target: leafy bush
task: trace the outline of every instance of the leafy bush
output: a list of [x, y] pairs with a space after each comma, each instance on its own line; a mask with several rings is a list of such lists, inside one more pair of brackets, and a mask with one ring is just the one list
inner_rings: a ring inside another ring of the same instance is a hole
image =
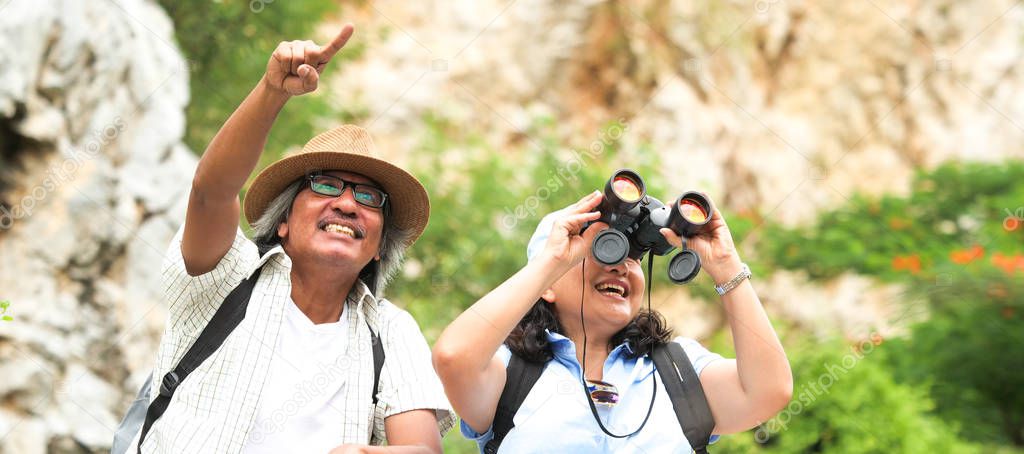
[[775, 225], [768, 227], [762, 242], [767, 256], [779, 267], [804, 270], [813, 278], [820, 279], [833, 277], [847, 271], [875, 276], [888, 281], [905, 281], [909, 275], [934, 278], [936, 265], [969, 261], [983, 251], [999, 251], [999, 255], [990, 255], [990, 262], [1006, 268], [1024, 270], [1024, 229], [1011, 215], [1024, 211], [1024, 162], [1013, 161], [1001, 164], [949, 163], [916, 177], [911, 195], [907, 197], [885, 196], [878, 198], [855, 195], [848, 204], [836, 210], [822, 214], [815, 224], [793, 230]]
[[891, 361], [900, 380], [930, 389], [940, 414], [959, 423], [964, 429], [962, 435], [972, 440], [1007, 443], [1024, 448], [1024, 360], [1024, 286], [1024, 282], [1017, 273], [1011, 274], [982, 262], [962, 269], [945, 271], [950, 281], [941, 286], [922, 283], [914, 287], [915, 298], [928, 303], [931, 313], [929, 318], [912, 326], [910, 338], [895, 340], [892, 348], [900, 353], [891, 355]]
[[913, 323], [908, 338], [894, 340], [891, 349], [900, 353], [890, 355], [893, 374], [902, 383], [930, 391], [938, 414], [964, 428], [961, 435], [973, 440], [1024, 446], [1024, 375], [1019, 373], [1024, 365], [1024, 283], [1024, 227], [1020, 219], [1024, 197], [1024, 162], [1014, 161], [1002, 164], [948, 163], [930, 172], [919, 174], [908, 197], [886, 196], [876, 199], [856, 195], [847, 205], [822, 215], [815, 225], [794, 229], [770, 226], [763, 243], [768, 259], [780, 267], [805, 270], [814, 279], [825, 279], [849, 270], [902, 284], [908, 289], [901, 299], [900, 319], [907, 318]]
[[818, 452], [827, 454], [954, 452], [962, 453], [977, 452], [978, 448], [958, 440], [952, 426], [930, 414], [933, 404], [924, 391], [896, 382], [885, 359], [887, 346], [879, 336], [851, 346], [835, 342], [808, 342], [787, 346], [794, 373], [794, 396], [789, 405], [777, 416], [751, 432], [726, 436], [713, 446], [713, 453], [738, 453], [775, 452], [781, 453]]

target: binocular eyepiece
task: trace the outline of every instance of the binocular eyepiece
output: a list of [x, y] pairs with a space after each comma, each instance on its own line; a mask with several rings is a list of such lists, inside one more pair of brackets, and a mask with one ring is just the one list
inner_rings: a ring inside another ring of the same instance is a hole
[[623, 262], [626, 258], [641, 259], [648, 251], [657, 255], [666, 255], [675, 248], [659, 233], [661, 228], [668, 228], [684, 238], [682, 251], [671, 259], [668, 270], [669, 279], [678, 284], [683, 284], [695, 278], [700, 269], [700, 257], [693, 251], [686, 248], [686, 238], [698, 234], [710, 221], [714, 210], [710, 200], [700, 193], [692, 191], [685, 192], [670, 205], [666, 205], [657, 199], [648, 195], [642, 178], [634, 170], [622, 169], [615, 172], [605, 185], [603, 199], [598, 208], [602, 216], [597, 220], [608, 224], [609, 228], [596, 235], [591, 246], [592, 253], [596, 260], [605, 265], [615, 265]]

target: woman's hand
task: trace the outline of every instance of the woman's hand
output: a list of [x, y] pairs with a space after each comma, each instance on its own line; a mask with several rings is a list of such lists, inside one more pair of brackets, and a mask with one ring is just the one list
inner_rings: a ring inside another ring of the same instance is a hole
[[600, 218], [600, 212], [594, 210], [601, 202], [603, 195], [598, 190], [587, 195], [577, 202], [558, 212], [559, 216], [555, 221], [542, 253], [569, 268], [580, 262], [589, 254], [591, 241], [596, 233], [607, 227], [604, 223], [598, 223], [593, 225], [581, 234], [581, 230], [586, 223]]
[[[716, 284], [721, 284], [731, 279], [740, 272], [742, 264], [735, 247], [731, 233], [720, 211], [715, 208], [711, 219], [697, 235], [687, 239], [687, 247], [693, 250], [700, 256], [703, 269], [712, 277]], [[670, 229], [663, 227], [660, 231], [669, 243], [677, 247], [682, 247], [682, 238]], [[708, 194], [702, 194], [710, 200]]]
[[353, 33], [354, 27], [347, 23], [330, 43], [321, 47], [310, 41], [299, 41], [281, 42], [271, 56], [268, 62], [264, 78], [267, 87], [294, 96], [305, 94], [316, 90], [320, 76], [326, 65], [337, 52], [343, 48]]

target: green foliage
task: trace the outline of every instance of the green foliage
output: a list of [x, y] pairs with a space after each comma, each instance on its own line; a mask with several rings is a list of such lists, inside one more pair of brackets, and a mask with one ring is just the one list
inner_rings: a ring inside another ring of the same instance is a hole
[[774, 452], [782, 453], [813, 452], [844, 454], [888, 452], [905, 453], [938, 452], [978, 452], [977, 448], [957, 439], [953, 427], [930, 414], [933, 404], [925, 393], [913, 387], [897, 383], [884, 359], [886, 344], [880, 344], [881, 339], [875, 336], [874, 340], [847, 347], [839, 342], [809, 343], [788, 347], [795, 380], [793, 400], [781, 413], [754, 431], [723, 437], [714, 447], [715, 453], [741, 453]]
[[1018, 218], [1024, 198], [1024, 161], [998, 164], [950, 163], [918, 176], [908, 197], [885, 196], [877, 199], [856, 195], [849, 204], [821, 215], [816, 225], [795, 229], [769, 226], [763, 242], [769, 259], [780, 267], [806, 270], [812, 278], [829, 278], [848, 270], [903, 284], [909, 289], [898, 302], [896, 323], [911, 323], [911, 337], [892, 341], [890, 350], [900, 353], [889, 355], [894, 376], [902, 383], [930, 393], [938, 415], [963, 427], [961, 435], [973, 440], [1024, 446], [1024, 375], [1019, 374], [1024, 362], [1024, 279], [1024, 228]]
[[[328, 13], [338, 13], [338, 3], [330, 0], [285, 1], [268, 2], [189, 0], [159, 0], [174, 22], [177, 31], [176, 40], [187, 58], [190, 71], [191, 98], [187, 111], [186, 143], [197, 153], [201, 153], [223, 123], [261, 78], [270, 56], [280, 41], [324, 39], [313, 35], [314, 27], [321, 23]], [[316, 118], [348, 118], [358, 114], [333, 107], [320, 93], [302, 97], [302, 102], [290, 102], [278, 117], [270, 137], [264, 164], [273, 161], [289, 147], [303, 144], [319, 130]], [[363, 49], [359, 40], [354, 40], [328, 65], [327, 72], [339, 71], [344, 61], [358, 57]]]
[[10, 302], [5, 300], [0, 302], [0, 321], [11, 321], [13, 320], [12, 316], [6, 315], [6, 313], [9, 308]]
[[939, 286], [922, 283], [914, 287], [914, 299], [927, 302], [931, 312], [930, 318], [913, 325], [910, 338], [894, 340], [892, 348], [900, 353], [891, 355], [891, 362], [901, 380], [930, 390], [936, 402], [939, 413], [963, 426], [963, 436], [980, 441], [995, 441], [1024, 447], [1024, 375], [1019, 371], [1024, 370], [1024, 286], [1024, 280], [983, 263], [948, 271], [949, 283]]
[[805, 270], [813, 278], [831, 278], [847, 270], [875, 276], [888, 281], [903, 281], [909, 273], [935, 277], [934, 268], [955, 258], [952, 254], [976, 246], [1008, 254], [1024, 252], [1024, 226], [1011, 230], [1002, 226], [1008, 214], [1016, 213], [1024, 200], [1024, 162], [1016, 161], [999, 164], [967, 163], [949, 163], [917, 176], [910, 197], [884, 196], [878, 199], [857, 194], [842, 208], [823, 214], [814, 225], [795, 229], [769, 225], [762, 242], [769, 257], [778, 267]]

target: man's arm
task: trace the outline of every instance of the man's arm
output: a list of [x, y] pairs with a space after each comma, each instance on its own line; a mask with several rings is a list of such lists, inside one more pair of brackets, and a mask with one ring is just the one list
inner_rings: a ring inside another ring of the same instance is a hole
[[182, 254], [187, 272], [194, 277], [212, 270], [228, 251], [236, 234], [240, 209], [239, 192], [257, 164], [273, 122], [290, 97], [316, 91], [320, 74], [333, 55], [345, 45], [354, 30], [348, 23], [327, 46], [318, 46], [310, 41], [281, 42], [270, 58], [264, 76], [217, 133], [200, 159], [191, 188], [182, 243]]
[[387, 434], [388, 446], [374, 446], [351, 444], [342, 445], [330, 451], [331, 454], [439, 454], [443, 452], [434, 410], [414, 410], [393, 415], [385, 419], [385, 430]]

